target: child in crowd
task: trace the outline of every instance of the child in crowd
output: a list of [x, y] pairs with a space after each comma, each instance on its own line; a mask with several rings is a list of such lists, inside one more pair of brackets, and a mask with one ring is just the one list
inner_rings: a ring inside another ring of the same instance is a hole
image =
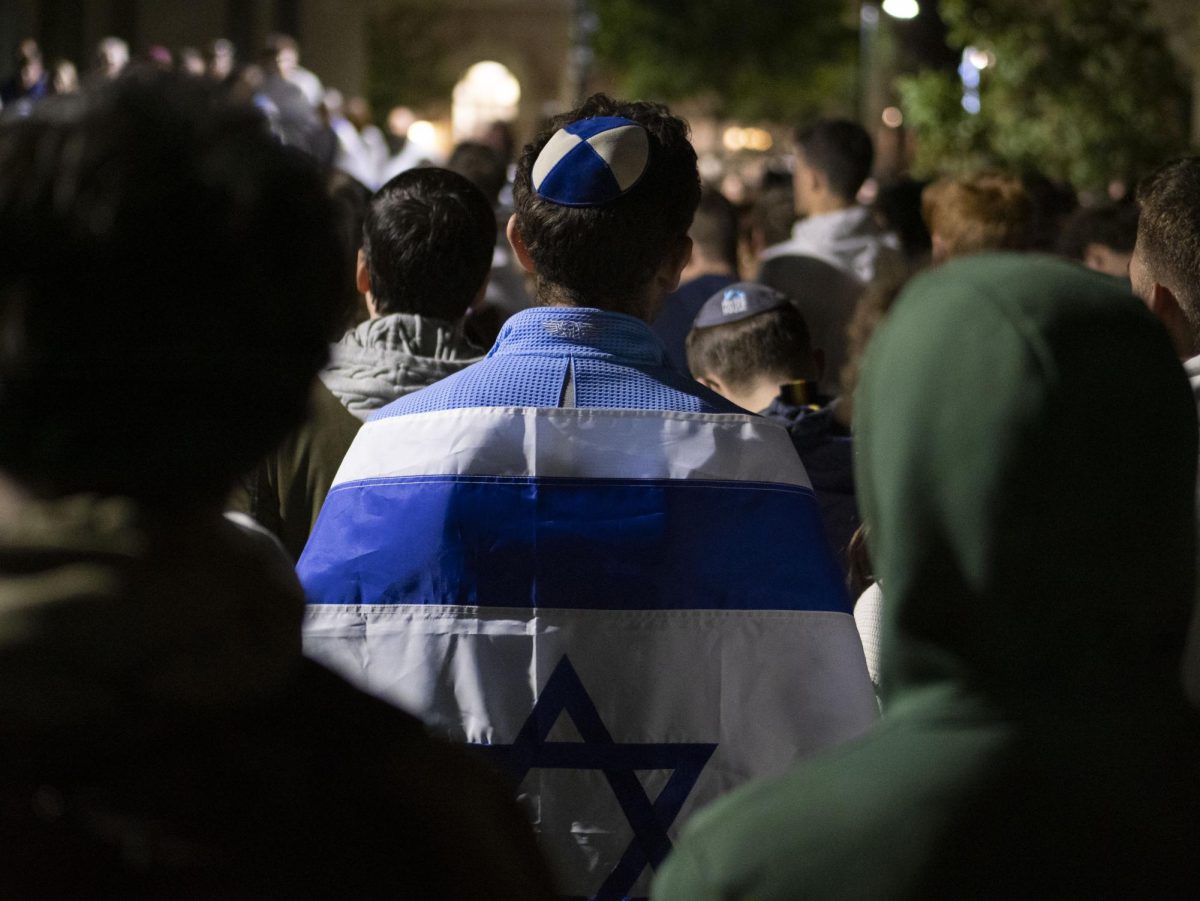
[[742, 408], [778, 422], [786, 428], [807, 471], [821, 509], [826, 532], [841, 564], [846, 565], [846, 548], [859, 522], [854, 490], [850, 433], [835, 415], [835, 406], [817, 392], [823, 361], [821, 350], [813, 347], [804, 317], [785, 295], [763, 285], [743, 281], [714, 294], [699, 311], [687, 340], [688, 366], [698, 381]]

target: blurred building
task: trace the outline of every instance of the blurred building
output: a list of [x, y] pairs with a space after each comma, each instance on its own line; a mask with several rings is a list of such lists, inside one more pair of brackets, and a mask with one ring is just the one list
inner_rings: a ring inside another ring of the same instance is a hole
[[[0, 77], [6, 75], [19, 40], [35, 36], [48, 58], [70, 58], [84, 71], [91, 67], [93, 50], [102, 36], [115, 35], [125, 38], [136, 55], [155, 44], [174, 49], [185, 46], [204, 47], [219, 36], [235, 43], [241, 60], [254, 60], [269, 33], [278, 31], [293, 35], [301, 45], [303, 65], [348, 96], [367, 92], [369, 35], [374, 23], [396, 7], [419, 6], [434, 11], [444, 31], [454, 35], [439, 58], [464, 76], [474, 63], [493, 61], [503, 65], [519, 85], [518, 130], [527, 133], [547, 109], [569, 102], [568, 66], [573, 0], [211, 0], [0, 0]], [[500, 89], [511, 97], [511, 84]]]

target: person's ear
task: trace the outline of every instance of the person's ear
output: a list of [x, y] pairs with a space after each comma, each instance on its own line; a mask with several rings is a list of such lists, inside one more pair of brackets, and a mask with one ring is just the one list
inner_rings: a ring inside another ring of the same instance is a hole
[[665, 261], [658, 274], [659, 286], [663, 294], [669, 294], [678, 288], [682, 272], [687, 265], [691, 257], [693, 246], [693, 240], [686, 234], [678, 243], [672, 255]]
[[356, 270], [356, 289], [363, 297], [369, 318], [376, 319], [378, 315], [375, 299], [371, 291], [369, 274], [364, 251], [360, 248], [357, 255]]
[[724, 396], [721, 383], [719, 379], [706, 375], [695, 375], [694, 380], [718, 394]]
[[1170, 289], [1155, 281], [1145, 302], [1149, 309], [1162, 323], [1166, 329], [1178, 356], [1182, 359], [1190, 358], [1193, 354], [1194, 341], [1190, 323], [1179, 301]]
[[364, 251], [360, 248], [357, 253], [356, 274], [356, 288], [359, 293], [365, 296], [370, 294], [370, 279]]
[[1110, 264], [1110, 253], [1107, 248], [1102, 245], [1095, 243], [1087, 244], [1084, 255], [1084, 265], [1088, 268], [1096, 271], [1107, 272]]
[[829, 181], [825, 173], [819, 169], [810, 166], [806, 166], [806, 176], [809, 181], [809, 187], [810, 193], [817, 194], [826, 192], [829, 185]]
[[468, 309], [473, 310], [477, 310], [484, 305], [491, 276], [490, 269], [485, 275], [475, 297], [469, 305]]
[[938, 266], [949, 258], [951, 252], [949, 242], [939, 233], [935, 232], [931, 234], [931, 263]]
[[522, 269], [531, 274], [535, 273], [535, 268], [532, 258], [516, 224], [517, 214], [513, 214], [508, 221], [506, 228], [506, 236]]

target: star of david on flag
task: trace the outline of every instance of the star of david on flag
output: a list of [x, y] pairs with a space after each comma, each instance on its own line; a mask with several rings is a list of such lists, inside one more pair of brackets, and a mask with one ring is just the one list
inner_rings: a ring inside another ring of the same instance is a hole
[[[550, 676], [520, 732], [511, 745], [492, 745], [481, 748], [510, 771], [519, 784], [532, 768], [602, 771], [634, 833], [628, 848], [591, 901], [619, 901], [626, 898], [647, 864], [657, 869], [672, 847], [667, 833], [717, 745], [701, 743], [619, 744], [613, 739], [568, 657], [564, 655]], [[641, 770], [669, 770], [674, 772], [653, 802], [635, 774]], [[571, 718], [583, 741], [548, 741], [548, 736], [563, 712]]]

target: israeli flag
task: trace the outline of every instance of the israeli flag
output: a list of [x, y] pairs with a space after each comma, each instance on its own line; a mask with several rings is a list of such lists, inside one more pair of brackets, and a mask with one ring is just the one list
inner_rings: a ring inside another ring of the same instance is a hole
[[513, 775], [564, 893], [575, 898], [620, 899], [647, 896], [651, 875], [689, 814], [751, 777], [779, 773], [797, 758], [862, 734], [876, 717], [874, 696], [839, 571], [828, 549], [808, 479], [784, 430], [755, 416], [609, 409], [491, 407], [447, 410], [374, 419], [365, 425], [343, 463], [298, 569], [310, 600], [305, 633], [305, 651], [367, 690], [421, 716], [441, 736], [476, 745]]

